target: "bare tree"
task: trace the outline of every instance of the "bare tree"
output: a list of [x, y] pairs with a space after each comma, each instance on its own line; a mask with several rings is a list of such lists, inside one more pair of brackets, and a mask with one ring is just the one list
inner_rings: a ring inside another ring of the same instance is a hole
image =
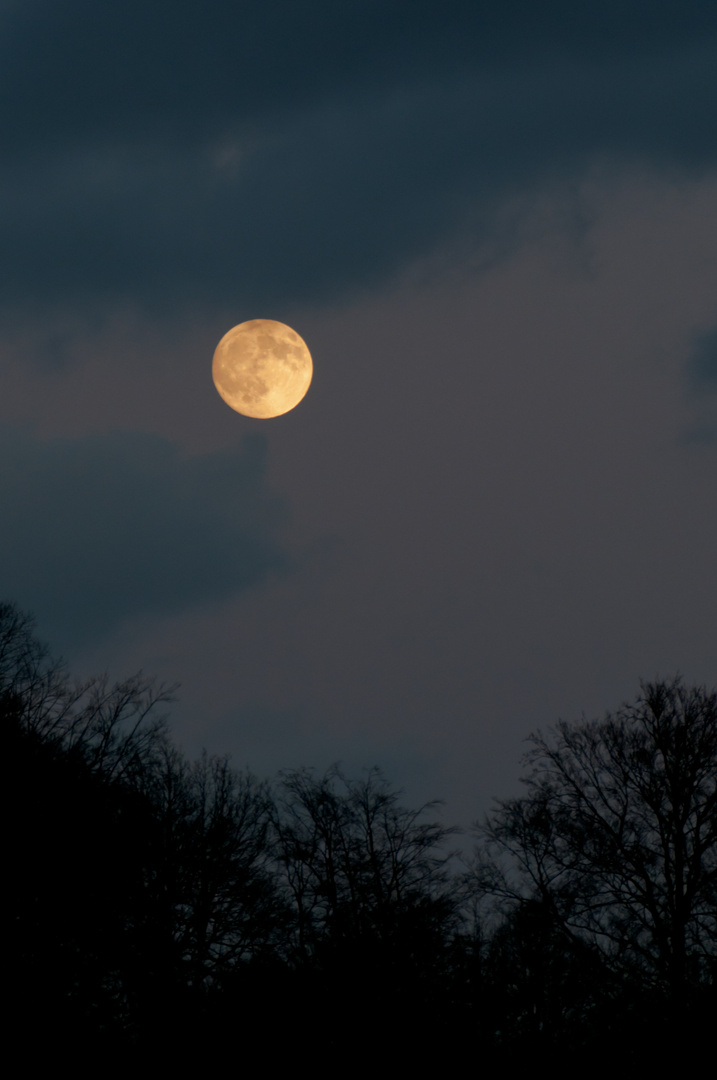
[[11, 961], [20, 1012], [33, 997], [44, 1001], [56, 1032], [81, 1029], [122, 1039], [179, 1029], [183, 1016], [207, 1017], [207, 989], [221, 989], [222, 978], [248, 960], [273, 951], [283, 911], [274, 879], [269, 840], [271, 800], [268, 788], [248, 773], [234, 772], [227, 759], [204, 756], [190, 764], [171, 744], [158, 706], [170, 700], [172, 691], [139, 674], [114, 684], [105, 676], [75, 683], [34, 637], [32, 620], [6, 604], [0, 608], [0, 717], [12, 766], [10, 798], [15, 817], [8, 850], [11, 916], [15, 933]]
[[504, 898], [522, 901], [539, 899], [566, 937], [589, 943], [613, 971], [635, 978], [642, 986], [662, 989], [671, 1000], [683, 1000], [688, 987], [706, 982], [717, 953], [717, 694], [702, 687], [687, 688], [679, 679], [644, 684], [636, 702], [599, 721], [560, 724], [546, 736], [533, 734], [525, 797], [502, 801], [481, 832], [498, 861], [480, 866], [481, 884]]
[[24, 725], [42, 726], [47, 720], [60, 718], [71, 707], [72, 697], [65, 665], [51, 658], [47, 647], [37, 640], [33, 618], [19, 610], [13, 603], [0, 603], [0, 698], [6, 702], [14, 701], [17, 715], [22, 712]]
[[423, 819], [439, 805], [432, 802], [412, 811], [400, 805], [400, 793], [390, 788], [377, 768], [370, 771], [362, 781], [350, 781], [335, 767], [319, 778], [308, 769], [282, 773], [282, 787], [275, 815], [276, 859], [296, 916], [297, 949], [307, 957], [321, 943], [369, 936], [386, 941], [413, 917], [418, 931], [419, 912], [443, 933], [457, 909], [456, 882], [451, 888], [446, 868], [449, 857], [443, 846], [455, 830]]
[[124, 680], [112, 682], [106, 674], [82, 681], [70, 679], [63, 662], [51, 658], [46, 647], [35, 638], [33, 619], [10, 604], [0, 604], [0, 699], [14, 702], [14, 714], [25, 732], [41, 740], [82, 756], [92, 769], [109, 778], [145, 784], [153, 768], [161, 760], [166, 744], [166, 721], [157, 708], [172, 701], [176, 686], [157, 685], [156, 680], [140, 672]]
[[190, 981], [196, 989], [213, 984], [235, 965], [274, 948], [277, 927], [281, 922], [281, 910], [269, 860], [269, 827], [272, 803], [267, 786], [250, 774], [234, 771], [225, 757], [208, 757], [205, 752], [197, 762], [189, 763], [174, 750], [168, 750], [154, 797], [164, 838], [162, 884], [171, 912], [173, 935], [188, 968]]

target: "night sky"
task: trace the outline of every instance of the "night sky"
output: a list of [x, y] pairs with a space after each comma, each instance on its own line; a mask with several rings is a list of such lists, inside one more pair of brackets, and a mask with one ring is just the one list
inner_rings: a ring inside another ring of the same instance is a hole
[[[118, 679], [140, 668], [182, 688], [171, 715], [174, 737], [191, 756], [204, 746], [266, 776], [285, 766], [343, 764], [352, 774], [378, 763], [411, 801], [445, 798], [447, 820], [465, 824], [517, 787], [524, 736], [557, 720], [602, 714], [637, 694], [640, 679], [682, 673], [689, 683], [717, 683], [717, 6], [713, 0], [426, 2], [419, 0], [4, 0], [0, 5], [1, 146], [0, 165], [0, 596], [36, 614], [39, 634], [81, 675], [107, 670]], [[314, 382], [298, 409], [272, 421], [252, 421], [229, 410], [211, 384], [212, 351], [229, 327], [254, 317], [285, 321], [304, 337], [314, 357]]]

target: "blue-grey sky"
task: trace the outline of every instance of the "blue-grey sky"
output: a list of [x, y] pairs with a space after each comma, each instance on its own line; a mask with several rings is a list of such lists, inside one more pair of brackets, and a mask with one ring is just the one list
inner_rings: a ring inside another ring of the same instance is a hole
[[[366, 0], [285, 2], [27, 0], [0, 4], [3, 155], [0, 165], [0, 516], [0, 593], [36, 613], [40, 632], [80, 671], [146, 669], [183, 686], [173, 715], [177, 737], [191, 753], [205, 745], [259, 771], [342, 760], [352, 769], [379, 764], [414, 798], [445, 797], [449, 815], [465, 822], [517, 783], [522, 738], [536, 725], [615, 707], [646, 678], [681, 670], [690, 681], [717, 682], [717, 8], [709, 2], [501, 3]], [[229, 411], [210, 384], [212, 349], [230, 325], [259, 316], [289, 322], [315, 355], [315, 383], [297, 410], [273, 421], [250, 421]]]

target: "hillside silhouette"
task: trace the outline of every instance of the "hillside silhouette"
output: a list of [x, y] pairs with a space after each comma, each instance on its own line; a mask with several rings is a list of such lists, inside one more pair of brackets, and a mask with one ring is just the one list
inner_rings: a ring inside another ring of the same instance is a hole
[[456, 830], [439, 822], [437, 802], [410, 809], [377, 767], [354, 779], [335, 767], [320, 775], [308, 767], [288, 768], [270, 783], [206, 754], [191, 762], [175, 747], [163, 712], [174, 692], [141, 674], [113, 684], [103, 677], [77, 682], [35, 637], [32, 619], [8, 603], [0, 605], [0, 703], [12, 819], [7, 834], [11, 931], [8, 951], [11, 1037], [31, 1061], [48, 1062], [65, 1052], [87, 1062], [106, 1052], [178, 1064], [236, 1050], [243, 1041], [287, 1064], [307, 1052], [335, 1065], [350, 1051], [390, 1068], [441, 1068], [469, 1052], [477, 1064], [522, 1067], [539, 1059], [566, 1069], [580, 1059], [632, 1065], [698, 1058], [711, 1034], [717, 964], [717, 694], [675, 679], [643, 685], [635, 701], [601, 720], [562, 723], [546, 734], [533, 734], [523, 797], [502, 801], [477, 830], [474, 856], [462, 862], [450, 856]]

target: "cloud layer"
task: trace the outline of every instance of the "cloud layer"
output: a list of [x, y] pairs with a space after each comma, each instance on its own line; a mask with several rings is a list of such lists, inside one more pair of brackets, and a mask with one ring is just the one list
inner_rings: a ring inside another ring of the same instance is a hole
[[23, 432], [3, 432], [0, 436], [0, 515], [4, 523], [0, 538], [1, 595], [36, 613], [45, 635], [73, 644], [107, 632], [127, 618], [178, 612], [204, 601], [230, 598], [289, 565], [279, 535], [286, 513], [283, 503], [269, 491], [264, 478], [265, 443], [263, 437], [246, 438], [240, 449], [196, 457], [184, 457], [173, 444], [157, 436], [126, 433], [40, 441]]
[[261, 307], [288, 301], [324, 301], [397, 272], [405, 263], [457, 238], [477, 245], [492, 238], [498, 207], [507, 199], [574, 176], [598, 158], [694, 172], [717, 162], [717, 11], [712, 3], [630, 3], [592, 5], [526, 0], [501, 5], [349, 2], [274, 0], [266, 5], [163, 0], [147, 3], [37, 0], [8, 10], [0, 55], [4, 129], [3, 210], [0, 219], [0, 285], [5, 302], [41, 303], [120, 296], [151, 305], [216, 302]]

